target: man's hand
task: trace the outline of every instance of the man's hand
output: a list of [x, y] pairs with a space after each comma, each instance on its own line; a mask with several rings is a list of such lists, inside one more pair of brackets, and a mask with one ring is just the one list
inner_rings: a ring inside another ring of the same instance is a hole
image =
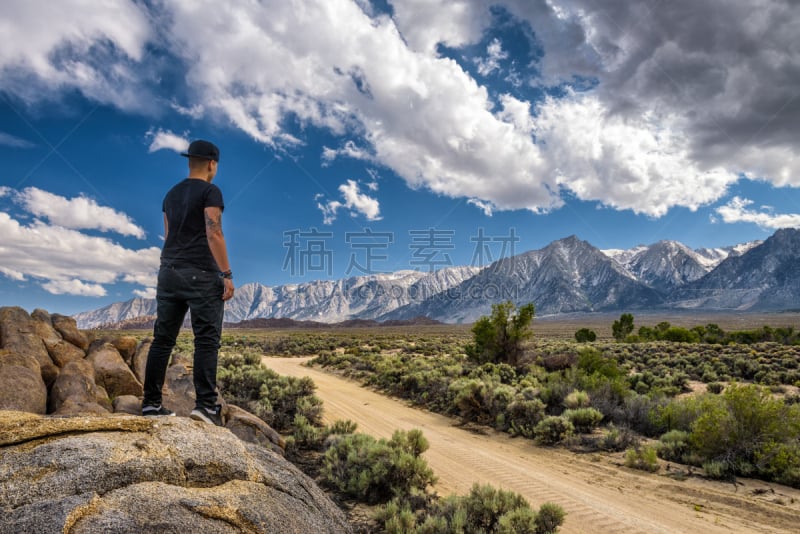
[[225, 278], [223, 279], [224, 285], [224, 290], [222, 300], [226, 301], [230, 299], [234, 296], [234, 285], [232, 279]]

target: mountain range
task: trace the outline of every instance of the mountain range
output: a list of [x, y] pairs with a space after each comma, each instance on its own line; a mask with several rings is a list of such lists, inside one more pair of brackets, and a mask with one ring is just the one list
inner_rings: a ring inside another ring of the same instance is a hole
[[[256, 319], [279, 318], [330, 323], [357, 320], [397, 321], [424, 317], [448, 323], [470, 322], [491, 312], [491, 304], [509, 300], [517, 304], [534, 302], [537, 316], [617, 310], [706, 310], [771, 311], [797, 309], [800, 296], [800, 229], [781, 229], [764, 241], [749, 242], [731, 247], [692, 249], [676, 241], [662, 241], [625, 250], [616, 249], [602, 250], [574, 236], [557, 240], [542, 248], [499, 260], [485, 267], [449, 267], [432, 272], [406, 271], [274, 286], [251, 283], [238, 287], [234, 298], [226, 304], [225, 321], [231, 323]], [[156, 314], [155, 299], [135, 298], [74, 315], [80, 328], [93, 328]]]

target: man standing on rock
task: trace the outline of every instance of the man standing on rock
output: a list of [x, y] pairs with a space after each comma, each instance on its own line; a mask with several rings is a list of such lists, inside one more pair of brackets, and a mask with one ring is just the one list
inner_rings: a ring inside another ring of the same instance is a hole
[[221, 221], [224, 205], [221, 190], [211, 183], [217, 173], [219, 158], [219, 148], [209, 141], [195, 140], [182, 156], [188, 157], [189, 176], [168, 191], [163, 203], [165, 242], [162, 250], [157, 289], [157, 317], [154, 329], [154, 339], [149, 351], [145, 374], [142, 416], [176, 415], [162, 405], [162, 391], [170, 356], [187, 311], [191, 311], [191, 319], [194, 336], [194, 360], [193, 375], [196, 398], [196, 406], [190, 416], [195, 419], [222, 426], [221, 407], [217, 402], [216, 375], [224, 308], [224, 302], [233, 297], [234, 288]]

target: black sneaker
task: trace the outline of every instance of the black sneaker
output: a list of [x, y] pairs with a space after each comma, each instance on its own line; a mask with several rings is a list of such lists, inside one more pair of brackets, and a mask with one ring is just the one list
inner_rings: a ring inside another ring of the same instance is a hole
[[192, 419], [201, 421], [218, 426], [223, 426], [221, 411], [222, 405], [216, 405], [214, 409], [197, 407], [191, 412], [190, 417]]
[[175, 416], [176, 414], [172, 411], [167, 409], [160, 405], [157, 406], [147, 405], [142, 407], [142, 416]]

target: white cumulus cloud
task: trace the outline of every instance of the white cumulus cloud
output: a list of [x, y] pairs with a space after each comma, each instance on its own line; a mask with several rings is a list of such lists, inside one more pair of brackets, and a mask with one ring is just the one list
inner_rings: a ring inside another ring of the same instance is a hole
[[[156, 286], [156, 275], [160, 259], [160, 249], [156, 247], [137, 249], [127, 248], [107, 238], [83, 234], [79, 228], [110, 229], [126, 235], [135, 235], [135, 225], [131, 227], [123, 214], [97, 205], [82, 197], [70, 200], [35, 188], [28, 188], [18, 193], [6, 187], [8, 192], [22, 208], [39, 217], [28, 222], [23, 222], [0, 210], [0, 234], [2, 238], [0, 249], [0, 274], [16, 282], [33, 280], [50, 293], [86, 296], [106, 296], [106, 286], [120, 281], [144, 286], [140, 291], [149, 291]], [[109, 218], [102, 224], [84, 224], [83, 218], [88, 214]], [[66, 215], [70, 208], [76, 213]]]
[[50, 293], [58, 295], [65, 294], [81, 296], [101, 297], [106, 295], [106, 291], [103, 285], [86, 283], [76, 279], [66, 280], [52, 281], [41, 284], [44, 289]]
[[189, 141], [185, 136], [176, 134], [169, 130], [156, 129], [148, 131], [145, 136], [150, 142], [148, 149], [150, 153], [160, 150], [165, 149], [180, 153], [184, 152], [188, 149]]
[[16, 200], [30, 213], [36, 216], [45, 218], [54, 224], [73, 229], [94, 229], [104, 231], [112, 231], [127, 236], [131, 236], [141, 239], [145, 237], [145, 231], [133, 222], [129, 216], [108, 207], [98, 205], [95, 200], [82, 196], [75, 197], [70, 199], [33, 187], [28, 187], [16, 194]]
[[[800, 188], [800, 158], [795, 147], [800, 129], [800, 39], [796, 38], [800, 12], [788, 0], [674, 0], [667, 2], [631, 0], [392, 0], [392, 16], [383, 15], [367, 0], [244, 1], [176, 0], [168, 2], [7, 0], [0, 18], [5, 44], [0, 50], [0, 90], [26, 101], [76, 89], [92, 100], [130, 110], [157, 106], [170, 107], [190, 117], [218, 116], [268, 146], [289, 150], [304, 143], [303, 134], [313, 126], [337, 138], [321, 153], [324, 165], [345, 156], [392, 170], [410, 186], [452, 197], [472, 199], [496, 210], [526, 209], [539, 213], [562, 206], [564, 192], [614, 208], [660, 217], [676, 206], [698, 209], [724, 197], [728, 186], [742, 176]], [[530, 50], [542, 51], [513, 66], [513, 94], [483, 85], [441, 50], [444, 45], [483, 75], [491, 74], [518, 49], [495, 35], [511, 25], [523, 26]], [[149, 46], [176, 60], [190, 90], [179, 103], [146, 96], [157, 92], [159, 69], [150, 69]], [[158, 131], [150, 149], [177, 148], [176, 133]], [[559, 95], [539, 101], [530, 88]]]
[[144, 59], [146, 45], [153, 35], [149, 19], [141, 4], [131, 0], [119, 0], [111, 2], [87, 2], [83, 0], [4, 0], [0, 23], [4, 43], [0, 50], [0, 90], [6, 90], [28, 102], [53, 96], [53, 91], [77, 89], [90, 98], [126, 109], [146, 109], [151, 106], [152, 99], [146, 97], [142, 81], [145, 77], [134, 68]]
[[[330, 224], [335, 220], [337, 213], [340, 208], [344, 208], [350, 211], [351, 216], [363, 215], [367, 220], [372, 221], [381, 220], [379, 200], [361, 192], [359, 185], [355, 180], [349, 180], [345, 183], [340, 185], [338, 189], [342, 195], [343, 201], [336, 200], [332, 200], [325, 202], [317, 202], [317, 207], [322, 211], [324, 224]], [[317, 200], [322, 198], [319, 194]], [[372, 191], [376, 190], [368, 186]]]
[[746, 222], [755, 224], [764, 229], [776, 229], [794, 227], [792, 228], [800, 227], [800, 214], [776, 214], [770, 207], [762, 207], [762, 212], [749, 208], [753, 204], [752, 200], [735, 196], [726, 204], [719, 207], [715, 210], [720, 216], [724, 222], [729, 223]]

